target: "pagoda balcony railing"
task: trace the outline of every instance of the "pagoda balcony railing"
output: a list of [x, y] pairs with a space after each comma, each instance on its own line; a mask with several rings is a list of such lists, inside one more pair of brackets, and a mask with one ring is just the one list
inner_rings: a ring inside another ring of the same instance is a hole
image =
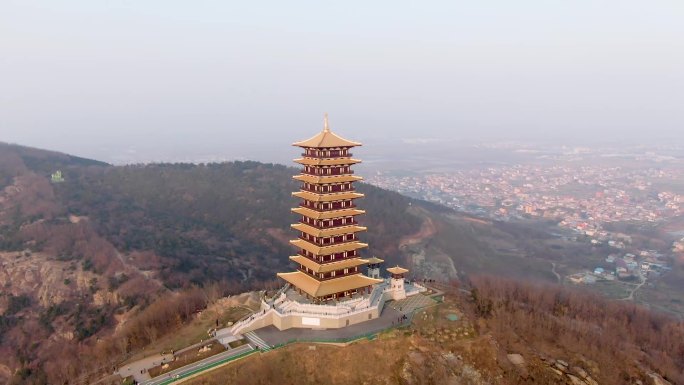
[[342, 223], [333, 223], [332, 225], [326, 226], [321, 226], [310, 223], [305, 222], [300, 220], [299, 224], [300, 223], [309, 226], [313, 227], [320, 230], [328, 229], [332, 229], [340, 227], [352, 226], [360, 224], [358, 223], [360, 222], [353, 220], [352, 222]]
[[332, 170], [331, 173], [316, 173], [308, 171], [302, 169], [300, 170], [301, 174], [302, 174], [314, 176], [335, 176], [346, 175], [350, 175], [354, 174], [354, 170], [342, 171], [336, 170]]
[[312, 205], [307, 205], [303, 203], [300, 203], [299, 206], [305, 208], [313, 210], [320, 212], [324, 212], [335, 211], [339, 210], [356, 208], [357, 206], [354, 204], [348, 205], [343, 207], [338, 205], [334, 205], [330, 208], [329, 209], [325, 209], [317, 208]]
[[310, 240], [300, 236], [299, 239], [313, 244], [317, 246], [318, 247], [323, 247], [334, 246], [346, 243], [352, 242], [359, 241], [359, 238], [355, 237], [353, 237], [350, 239], [342, 240], [338, 241], [334, 241], [330, 243], [321, 243]]
[[307, 154], [306, 152], [301, 154], [304, 157], [320, 159], [325, 159], [344, 158], [348, 158], [353, 156], [353, 154], [349, 152], [345, 154], [340, 151], [331, 151], [331, 154], [326, 156], [322, 155], [312, 154]]
[[313, 261], [320, 264], [324, 264], [328, 263], [337, 262], [347, 259], [354, 258], [360, 258], [360, 255], [356, 255], [356, 251], [351, 251], [347, 252], [347, 256], [345, 258], [344, 253], [339, 253], [324, 255], [321, 257], [331, 256], [333, 259], [326, 260], [322, 259], [321, 261], [318, 261], [314, 258], [310, 256], [307, 256], [305, 252], [297, 252], [297, 254]]
[[345, 258], [342, 253], [333, 254], [333, 259], [325, 260], [321, 259], [320, 261], [312, 257], [307, 256], [300, 252], [299, 251], [298, 255], [308, 259], [316, 263], [323, 265], [330, 263], [338, 262], [349, 259], [356, 258], [360, 258], [359, 256], [354, 253], [352, 255], [352, 252], [348, 252], [348, 254]]
[[348, 189], [334, 188], [337, 186], [333, 185], [331, 189], [331, 191], [317, 191], [314, 189], [309, 189], [303, 186], [300, 187], [301, 190], [317, 194], [339, 193], [344, 192], [355, 192], [355, 188], [352, 187]]

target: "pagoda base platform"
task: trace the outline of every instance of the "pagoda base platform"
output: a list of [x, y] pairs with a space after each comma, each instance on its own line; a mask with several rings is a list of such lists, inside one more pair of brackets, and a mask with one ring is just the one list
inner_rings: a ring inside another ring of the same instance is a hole
[[234, 335], [243, 334], [250, 331], [273, 325], [280, 330], [284, 330], [292, 328], [304, 328], [321, 330], [342, 328], [379, 318], [387, 300], [398, 300], [421, 293], [428, 289], [416, 283], [407, 283], [399, 288], [392, 284], [391, 280], [387, 279], [381, 283], [375, 285], [370, 294], [358, 294], [340, 301], [331, 301], [325, 304], [315, 304], [295, 290], [286, 285], [271, 299], [262, 301], [260, 311], [234, 325], [230, 330]]

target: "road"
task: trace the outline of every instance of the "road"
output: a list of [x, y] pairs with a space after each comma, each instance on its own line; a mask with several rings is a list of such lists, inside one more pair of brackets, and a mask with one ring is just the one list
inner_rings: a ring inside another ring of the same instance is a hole
[[228, 359], [235, 356], [254, 350], [250, 343], [239, 347], [196, 362], [164, 374], [142, 383], [144, 385], [159, 385], [171, 383], [173, 382], [173, 378], [177, 376], [182, 377], [201, 370], [201, 369], [211, 365]]

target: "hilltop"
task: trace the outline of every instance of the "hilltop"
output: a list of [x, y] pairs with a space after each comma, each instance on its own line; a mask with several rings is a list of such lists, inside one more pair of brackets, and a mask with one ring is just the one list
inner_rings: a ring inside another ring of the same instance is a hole
[[651, 313], [632, 304], [610, 301], [595, 294], [574, 292], [557, 286], [523, 283], [496, 277], [479, 276], [472, 279], [467, 290], [445, 286], [446, 294], [444, 302], [419, 311], [409, 326], [388, 330], [369, 340], [365, 338], [344, 346], [307, 342], [291, 344], [273, 351], [253, 355], [185, 382], [190, 385], [215, 385], [229, 383], [251, 385], [272, 383], [274, 377], [282, 384], [395, 384], [408, 385], [431, 384], [464, 384], [611, 385], [642, 384], [657, 385], [678, 384], [684, 382], [684, 362], [679, 359], [684, 348], [684, 324], [667, 317]]

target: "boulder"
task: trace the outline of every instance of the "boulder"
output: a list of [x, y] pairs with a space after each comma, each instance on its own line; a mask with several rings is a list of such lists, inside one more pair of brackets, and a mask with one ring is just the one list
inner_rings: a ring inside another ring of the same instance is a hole
[[519, 354], [507, 354], [507, 359], [514, 365], [519, 366], [523, 366], [525, 365], [525, 361], [523, 357]]

